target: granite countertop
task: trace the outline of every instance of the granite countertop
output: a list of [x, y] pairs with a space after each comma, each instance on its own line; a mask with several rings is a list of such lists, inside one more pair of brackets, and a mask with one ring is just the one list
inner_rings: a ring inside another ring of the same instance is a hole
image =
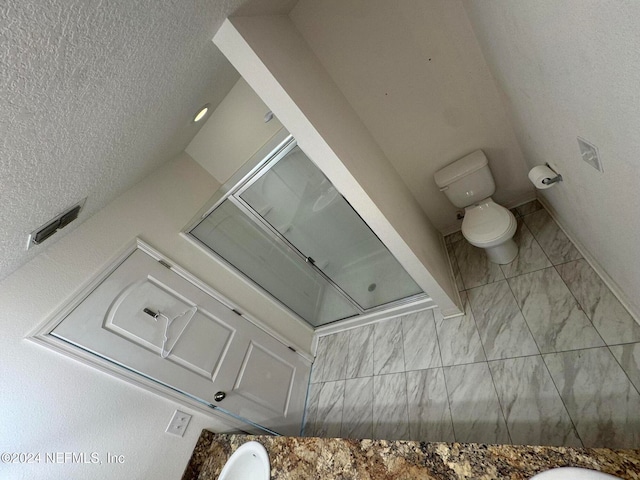
[[496, 445], [373, 440], [331, 439], [307, 437], [288, 437], [218, 434], [203, 430], [181, 480], [216, 480], [231, 454], [244, 443], [254, 440], [265, 446], [270, 458], [272, 480], [351, 479], [365, 480], [412, 479], [527, 479], [539, 472], [561, 466], [583, 467], [608, 473], [624, 479], [640, 480], [640, 450], [623, 450], [559, 447]]

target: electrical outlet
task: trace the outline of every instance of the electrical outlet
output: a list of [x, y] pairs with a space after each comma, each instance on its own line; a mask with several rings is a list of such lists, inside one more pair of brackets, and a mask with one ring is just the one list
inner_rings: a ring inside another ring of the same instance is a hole
[[169, 424], [166, 429], [166, 433], [172, 434], [183, 437], [192, 416], [188, 414], [178, 410], [176, 410]]
[[597, 147], [584, 139], [577, 137], [581, 155], [583, 160], [584, 161], [599, 171], [603, 172], [602, 164], [599, 158], [598, 151]]

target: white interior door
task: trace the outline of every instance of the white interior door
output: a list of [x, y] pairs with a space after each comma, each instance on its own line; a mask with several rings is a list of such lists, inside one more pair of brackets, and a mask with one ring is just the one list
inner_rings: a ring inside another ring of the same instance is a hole
[[308, 363], [284, 345], [142, 251], [136, 250], [74, 309], [51, 333], [55, 336], [172, 388], [282, 434], [295, 435], [300, 434], [309, 369]]

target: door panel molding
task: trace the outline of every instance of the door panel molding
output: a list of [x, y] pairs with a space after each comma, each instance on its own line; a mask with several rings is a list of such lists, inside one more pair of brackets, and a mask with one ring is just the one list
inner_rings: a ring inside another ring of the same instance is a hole
[[[214, 417], [229, 427], [229, 431], [241, 430], [253, 433], [261, 433], [260, 429], [213, 410], [217, 407], [211, 403], [211, 399], [202, 399], [183, 392], [180, 387], [174, 388], [139, 373], [125, 365], [124, 368], [106, 356], [102, 357], [100, 353], [57, 337], [52, 332], [64, 319], [81, 305], [84, 300], [103, 284], [108, 284], [107, 279], [135, 252], [139, 250], [161, 263], [166, 270], [166, 275], [177, 275], [191, 284], [202, 295], [208, 295], [228, 309], [232, 308], [220, 300], [219, 294], [214, 296], [210, 287], [202, 288], [204, 284], [185, 271], [141, 240], [137, 239], [114, 258], [113, 262], [91, 280], [67, 303], [27, 335], [29, 340], [80, 362], [107, 373], [166, 398], [183, 404]], [[230, 352], [230, 344], [237, 333], [232, 326], [220, 321], [214, 314], [203, 308], [198, 308], [192, 318], [177, 327], [176, 341], [166, 343], [172, 349], [166, 360], [213, 381], [221, 367], [222, 359], [214, 365], [205, 365], [197, 355], [190, 356], [180, 348], [182, 341], [190, 335], [198, 336], [200, 327], [214, 324], [226, 338], [222, 339], [225, 359], [228, 352], [242, 364], [243, 351]], [[142, 284], [153, 285], [158, 291], [178, 299], [185, 307], [194, 303], [178, 294], [173, 294], [160, 278], [165, 274], [147, 276], [147, 281], [125, 287], [127, 292], [111, 303], [107, 309], [109, 313], [100, 319], [100, 324], [109, 327], [122, 342], [133, 342], [142, 346], [151, 354], [158, 355], [161, 350], [158, 340], [132, 328], [119, 321], [117, 311], [127, 305], [128, 298]], [[286, 349], [290, 344], [272, 336], [264, 328], [258, 327], [268, 342], [276, 342], [280, 349]], [[304, 371], [309, 372], [311, 363], [306, 355], [292, 352]], [[293, 389], [293, 379], [287, 388], [285, 409], [277, 408], [281, 412], [287, 412]], [[250, 369], [244, 368], [242, 377], [237, 371], [232, 378], [246, 378]], [[250, 340], [245, 334], [237, 338], [240, 342], [249, 344]], [[142, 304], [134, 302], [127, 309], [138, 310]], [[243, 316], [237, 321], [248, 321], [247, 325], [256, 326], [254, 322]], [[301, 375], [294, 366], [291, 378]], [[147, 315], [150, 321], [156, 322], [153, 316]], [[238, 385], [251, 387], [249, 382]], [[288, 425], [290, 433], [294, 426]], [[251, 388], [245, 388], [247, 392], [251, 393]]]
[[[249, 345], [233, 389], [238, 394], [255, 402], [278, 415], [287, 415], [291, 399], [297, 368], [290, 363], [264, 348], [255, 341], [251, 341]], [[257, 366], [264, 367], [269, 364], [267, 376], [262, 376], [253, 368]], [[288, 384], [286, 390], [272, 387], [275, 385], [284, 383]], [[255, 391], [259, 389], [263, 392], [262, 398]], [[280, 377], [275, 379], [272, 377]]]

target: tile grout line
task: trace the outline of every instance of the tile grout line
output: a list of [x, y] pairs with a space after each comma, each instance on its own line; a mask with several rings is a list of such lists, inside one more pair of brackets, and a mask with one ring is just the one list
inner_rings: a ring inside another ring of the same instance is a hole
[[378, 325], [382, 323], [382, 321], [377, 323], [373, 324], [372, 339], [372, 375], [375, 376], [376, 374], [376, 336], [377, 338], [376, 332]]
[[[534, 240], [538, 245], [543, 254], [548, 261], [550, 266], [535, 270], [530, 272], [526, 272], [507, 278], [503, 270], [503, 275], [505, 276], [505, 280], [520, 312], [524, 320], [530, 334], [533, 339], [540, 356], [542, 359], [546, 369], [562, 402], [566, 412], [572, 424], [573, 429], [582, 445], [585, 445], [578, 433], [573, 419], [569, 413], [565, 403], [551, 374], [545, 361], [537, 341], [531, 330], [526, 318], [523, 313], [519, 303], [514, 293], [509, 280], [520, 276], [549, 268], [556, 268], [545, 250], [539, 242], [534, 232], [530, 229], [525, 220], [526, 215], [521, 216], [523, 224], [530, 232]], [[489, 365], [490, 360], [486, 354], [486, 350], [484, 350], [484, 344], [481, 337], [481, 344], [487, 360], [487, 365], [489, 369], [493, 384], [503, 416], [508, 433], [511, 440], [511, 434], [508, 423], [506, 419], [500, 398], [497, 393], [497, 389], [495, 385], [495, 380], [493, 377], [493, 373]], [[469, 305], [472, 311], [471, 302], [469, 299]], [[474, 315], [474, 319], [477, 329], [477, 322]], [[596, 349], [601, 347], [592, 347]], [[534, 357], [539, 355], [530, 355]], [[515, 358], [523, 358], [521, 357], [512, 357]], [[499, 359], [503, 361], [507, 359]], [[536, 212], [531, 212], [529, 215]]]
[[579, 260], [584, 258], [580, 252], [577, 249], [574, 244], [564, 232], [557, 223], [546, 208], [543, 205], [543, 207], [522, 217], [524, 222], [524, 218], [540, 211], [541, 210], [545, 212], [555, 227], [564, 234], [566, 238], [568, 243], [579, 253], [580, 257], [576, 259], [566, 260], [561, 261], [557, 263], [554, 263], [549, 256], [542, 245], [538, 240], [536, 235], [532, 229], [527, 225], [527, 226], [537, 242], [541, 247], [544, 253], [547, 257], [552, 265], [552, 266], [556, 266], [565, 264], [574, 261]]
[[[300, 435], [304, 437], [309, 436], [307, 430], [310, 410], [309, 409], [309, 401], [311, 398], [311, 387], [312, 383], [307, 384], [307, 397], [304, 401], [304, 414], [302, 417], [302, 427]], [[314, 418], [313, 422], [314, 424], [314, 430], [316, 422]]]
[[[497, 397], [499, 406], [506, 426], [509, 439], [513, 444], [513, 441], [504, 411], [500, 397], [498, 394], [494, 376], [491, 367], [491, 362], [505, 361], [505, 360], [538, 356], [542, 358], [547, 373], [551, 378], [555, 390], [558, 394], [565, 410], [570, 420], [573, 430], [580, 443], [584, 446], [584, 443], [576, 427], [574, 420], [567, 409], [567, 405], [559, 390], [555, 380], [552, 375], [545, 359], [545, 355], [551, 355], [607, 347], [611, 355], [622, 370], [632, 387], [640, 394], [640, 391], [631, 380], [629, 375], [613, 352], [611, 347], [621, 345], [632, 345], [640, 342], [633, 341], [608, 345], [604, 340], [588, 315], [559, 271], [559, 267], [566, 264], [579, 261], [581, 259], [575, 259], [560, 263], [556, 265], [552, 263], [544, 250], [538, 243], [535, 235], [531, 232], [534, 242], [538, 244], [543, 255], [549, 260], [550, 266], [518, 274], [508, 278], [504, 277], [515, 300], [515, 295], [509, 281], [510, 279], [536, 272], [553, 267], [565, 285], [569, 290], [572, 296], [591, 324], [602, 341], [604, 345], [581, 348], [566, 349], [544, 353], [541, 352], [538, 343], [532, 333], [527, 320], [523, 313], [517, 300], [518, 308], [533, 339], [539, 353], [527, 355], [519, 355], [489, 360], [487, 357], [484, 343], [480, 337], [479, 339], [485, 358], [485, 362], [469, 362], [444, 366], [442, 351], [439, 340], [438, 328], [436, 324], [435, 317], [433, 319], [437, 345], [441, 362], [440, 367], [432, 367], [425, 369], [419, 369], [407, 370], [405, 342], [406, 334], [403, 327], [402, 317], [397, 319], [401, 320], [400, 330], [402, 345], [403, 371], [391, 373], [403, 373], [405, 377], [406, 399], [408, 430], [409, 436], [412, 436], [411, 420], [408, 395], [409, 394], [407, 373], [441, 368], [443, 372], [443, 378], [454, 439], [454, 442], [456, 437], [451, 406], [451, 401], [448, 388], [446, 376], [444, 374], [445, 368], [457, 366], [472, 365], [478, 363], [487, 363]], [[344, 430], [346, 395], [346, 384], [348, 372], [348, 366], [352, 353], [349, 343], [350, 333], [346, 334], [347, 340], [346, 364], [344, 369], [342, 406], [339, 431], [341, 435]], [[326, 385], [328, 381], [320, 381], [313, 384], [310, 381], [307, 388], [307, 400], [309, 397], [312, 384], [320, 388], [320, 392]], [[374, 422], [374, 401], [375, 391], [372, 387], [371, 418], [370, 426], [373, 434]], [[372, 327], [372, 358], [371, 362], [375, 370], [375, 331]], [[315, 427], [318, 421], [318, 411], [320, 395], [318, 394], [316, 409], [316, 417], [311, 427]], [[326, 362], [320, 362], [319, 370], [323, 378]], [[373, 373], [369, 376], [357, 376], [353, 378], [370, 378], [373, 383], [376, 375]], [[503, 280], [502, 279], [475, 287], [473, 288], [479, 288]], [[452, 260], [457, 263], [457, 257], [452, 248]], [[477, 321], [474, 314], [474, 324], [478, 333]], [[471, 303], [468, 299], [468, 307], [472, 313]], [[460, 273], [460, 280], [464, 287], [464, 281]], [[305, 417], [303, 417], [303, 423], [307, 412], [305, 407]], [[460, 292], [468, 292], [468, 288]], [[453, 243], [458, 243], [465, 240], [461, 240]], [[524, 221], [523, 225], [528, 228]], [[326, 353], [322, 356], [326, 357]]]
[[507, 420], [502, 403], [500, 399], [500, 395], [498, 393], [494, 378], [493, 373], [489, 364], [489, 362], [487, 359], [487, 368], [490, 374], [491, 380], [498, 403], [505, 425], [510, 442], [513, 446], [513, 441]]
[[[625, 375], [631, 385], [638, 393], [640, 396], [640, 385], [638, 386], [635, 385], [628, 373], [624, 367], [620, 362], [616, 356], [611, 350], [611, 346], [607, 345], [606, 346], [609, 350], [610, 353]], [[636, 343], [640, 343], [638, 342], [633, 342]]]
[[351, 338], [351, 334], [352, 330], [348, 330], [344, 332], [342, 332], [347, 338], [347, 352], [345, 364], [345, 381], [349, 375], [349, 366], [351, 354], [350, 350]]
[[607, 346], [623, 346], [627, 345], [640, 344], [640, 341], [629, 341], [631, 342], [626, 342], [614, 343]]
[[509, 281], [508, 280], [516, 278], [525, 275], [538, 272], [547, 269], [552, 268], [555, 266], [551, 264], [551, 265], [525, 272], [514, 275], [509, 277], [505, 277], [505, 280]]
[[[531, 235], [533, 240], [547, 260], [549, 264], [549, 266], [534, 269], [530, 271], [524, 272], [507, 277], [503, 270], [503, 274], [506, 280], [530, 273], [536, 272], [554, 266], [550, 259], [538, 241], [533, 233], [526, 224], [523, 217], [520, 217], [523, 219], [522, 223], [523, 227], [527, 229]], [[500, 267], [502, 268], [502, 264]], [[517, 253], [520, 254], [520, 252]]]
[[[581, 444], [584, 446], [584, 443], [579, 435], [573, 419], [570, 414], [556, 384], [545, 360], [537, 340], [533, 334], [529, 325], [527, 319], [522, 310], [519, 302], [513, 290], [508, 277], [507, 280], [507, 284], [516, 302], [516, 304], [534, 341], [539, 352], [539, 354], [556, 390], [566, 412], [571, 422], [573, 429]], [[554, 268], [556, 272], [564, 282], [556, 267], [549, 257], [547, 253], [538, 240], [534, 232], [529, 228], [525, 219], [526, 215], [522, 216], [523, 223], [530, 232], [534, 240], [538, 245], [543, 254], [547, 259], [551, 266], [516, 275], [509, 278], [514, 278], [539, 271], [549, 268]], [[536, 212], [531, 212], [529, 215]], [[599, 347], [591, 347], [594, 348], [601, 348]], [[572, 293], [570, 289], [568, 290]]]
[[382, 322], [377, 323], [373, 324], [372, 337], [372, 378], [373, 386], [371, 412], [372, 412], [371, 423], [371, 435], [374, 439], [376, 437], [376, 433], [375, 404], [376, 391], [375, 387], [376, 365], [376, 343], [377, 336], [376, 331], [378, 327]]
[[344, 381], [343, 392], [342, 413], [340, 425], [340, 434], [342, 437], [342, 433], [344, 426], [344, 409], [346, 398], [346, 391], [347, 387], [346, 384], [348, 372], [347, 371], [349, 366], [350, 350], [351, 330], [344, 333], [346, 337], [347, 343], [347, 352], [344, 370]]
[[308, 410], [309, 403], [310, 397], [311, 385], [313, 385], [309, 382], [307, 386], [307, 391], [305, 400], [305, 404], [303, 412], [303, 416], [301, 428], [300, 433], [301, 436], [306, 436], [306, 430], [309, 411]]
[[[520, 245], [517, 244], [518, 250], [518, 252], [516, 256], [508, 265], [512, 264], [520, 255], [521, 253], [520, 249]], [[504, 278], [507, 279], [507, 277], [503, 268], [503, 264], [499, 264], [499, 267], [502, 273]], [[521, 217], [516, 217], [516, 222], [518, 228], [520, 222], [517, 220], [523, 218], [520, 216]], [[523, 233], [521, 228], [519, 232], [516, 230], [514, 237], [519, 233]], [[523, 219], [521, 223], [522, 226], [525, 226]]]
[[[458, 273], [460, 280], [461, 284], [462, 283], [463, 290], [464, 292], [467, 288], [463, 278], [462, 273], [460, 269], [460, 264], [458, 260], [456, 252], [453, 244], [458, 242], [453, 242], [455, 243], [451, 243], [451, 250], [458, 269]], [[463, 241], [465, 240], [461, 240], [459, 241]], [[456, 287], [457, 289], [457, 284]]]
[[[506, 283], [519, 311], [530, 334], [532, 338], [540, 356], [542, 359], [542, 355], [540, 347], [534, 335], [533, 334], [525, 316], [521, 308], [518, 300], [509, 282], [509, 279], [505, 279]], [[508, 423], [505, 415], [505, 423], [509, 434], [511, 434]], [[494, 381], [494, 389], [495, 387], [499, 402], [501, 406], [501, 404], [499, 395], [497, 393], [497, 388], [495, 385], [495, 379]], [[493, 373], [489, 365], [489, 367], [493, 381]], [[534, 239], [535, 242], [535, 236]], [[545, 251], [541, 249], [544, 252]]]
[[[553, 383], [555, 389], [570, 420], [572, 428], [579, 442], [584, 446], [584, 443], [576, 427], [576, 424], [568, 409], [564, 399], [561, 395], [555, 380], [551, 373], [548, 365], [545, 359], [545, 355], [552, 355], [566, 352], [579, 351], [607, 347], [610, 355], [614, 357], [617, 365], [621, 368], [632, 387], [640, 393], [640, 391], [631, 380], [628, 373], [613, 353], [612, 347], [618, 345], [625, 345], [639, 343], [631, 341], [609, 345], [604, 339], [596, 327], [594, 323], [565, 280], [560, 274], [559, 267], [568, 263], [579, 261], [581, 258], [561, 261], [556, 264], [552, 261], [547, 252], [540, 243], [537, 237], [529, 227], [527, 223], [524, 219], [541, 210], [545, 211], [547, 210], [541, 205], [539, 209], [521, 216], [523, 225], [531, 232], [533, 243], [538, 246], [544, 257], [548, 262], [548, 266], [527, 272], [520, 273], [511, 277], [507, 278], [501, 267], [501, 270], [505, 279], [514, 298], [516, 298], [509, 280], [524, 275], [540, 271], [549, 268], [555, 268], [555, 274], [560, 276], [563, 283], [569, 290], [577, 305], [589, 321], [589, 323], [595, 330], [602, 342], [602, 345], [583, 348], [576, 348], [562, 349], [552, 352], [542, 353], [536, 339], [533, 335], [527, 319], [523, 313], [520, 304], [516, 301], [518, 308], [533, 339], [539, 353], [535, 355], [527, 355], [508, 357], [504, 359], [488, 360], [485, 347], [481, 337], [481, 344], [497, 395], [497, 390], [490, 364], [493, 361], [506, 360], [510, 358], [520, 358], [539, 355], [542, 359], [547, 373], [550, 377]], [[499, 395], [498, 397], [499, 403], [510, 439], [511, 435]], [[447, 396], [449, 400], [449, 407], [451, 413], [451, 404], [445, 375], [445, 387], [447, 391]], [[461, 273], [460, 278], [461, 282], [465, 287], [464, 291], [468, 292], [471, 288], [467, 288]], [[476, 288], [495, 283], [495, 280], [472, 288]], [[442, 349], [440, 354], [443, 371], [445, 367], [442, 357]], [[479, 334], [476, 317], [474, 314], [474, 323]], [[453, 250], [455, 261], [459, 263], [454, 248]], [[459, 365], [468, 365], [474, 363], [483, 363], [481, 362], [472, 362], [470, 363], [464, 363]], [[568, 242], [575, 248], [575, 245], [568, 238]], [[551, 218], [552, 222], [557, 226], [554, 219]], [[469, 306], [472, 311], [471, 302], [469, 300]], [[439, 347], [439, 335], [437, 339]], [[458, 268], [460, 271], [460, 266], [458, 263]], [[436, 336], [438, 332], [436, 328]], [[458, 365], [451, 365], [449, 367]]]
[[314, 363], [319, 360], [319, 367], [317, 375], [315, 377], [316, 383], [321, 383], [324, 378], [324, 368], [326, 363], [325, 360], [326, 354], [325, 356], [326, 349], [327, 337], [321, 337], [320, 342], [323, 338], [323, 348], [321, 351], [319, 345], [317, 353]]
[[[581, 438], [575, 425], [575, 423], [569, 412], [565, 402], [553, 378], [544, 358], [544, 355], [550, 354], [561, 353], [565, 351], [570, 351], [583, 350], [585, 349], [578, 349], [566, 350], [559, 352], [558, 351], [552, 352], [548, 352], [543, 354], [538, 344], [538, 342], [533, 334], [529, 325], [526, 317], [522, 311], [518, 301], [508, 281], [506, 281], [519, 309], [521, 314], [539, 352], [539, 354], [542, 359], [546, 369], [552, 381], [565, 410], [571, 422], [573, 429], [582, 445], [584, 446], [584, 443]], [[556, 268], [552, 263], [552, 266], [547, 268]], [[603, 348], [601, 347], [588, 347], [591, 348]]]
[[371, 377], [372, 388], [371, 401], [371, 425], [370, 423], [371, 431], [371, 436], [374, 437], [374, 413], [375, 383], [375, 379], [373, 375]]
[[407, 428], [409, 436], [411, 436], [411, 431], [409, 413], [408, 389], [408, 385], [406, 373], [406, 359], [404, 343], [404, 324], [403, 320], [404, 316], [399, 316], [400, 325], [401, 341], [403, 360], [403, 370], [401, 373], [403, 374], [405, 383], [405, 396], [406, 412]]
[[[586, 447], [582, 438], [575, 424], [575, 422], [568, 409], [565, 401], [557, 385], [555, 380], [552, 375], [548, 366], [546, 360], [543, 355], [541, 355], [543, 362], [548, 373], [556, 390], [566, 412], [571, 422], [574, 431], [583, 448]], [[551, 355], [561, 353], [563, 352], [556, 352], [546, 355]], [[600, 347], [592, 347], [595, 348], [602, 348]]]
[[[442, 370], [442, 374], [445, 388], [445, 392], [447, 397], [447, 402], [449, 413], [454, 442], [458, 440], [456, 440], [455, 428], [453, 420], [453, 416], [451, 408], [451, 404], [446, 377], [444, 370], [445, 368], [442, 356], [442, 350], [440, 346], [439, 337], [437, 326], [437, 322], [435, 320], [435, 313], [433, 318], [436, 337], [437, 344], [440, 355], [441, 364], [440, 369]], [[467, 297], [467, 303], [470, 309], [470, 303]], [[481, 345], [482, 347], [482, 343], [480, 340]], [[463, 306], [464, 308], [464, 301]]]
[[342, 404], [340, 420], [340, 426], [339, 435], [342, 436], [342, 432], [344, 424], [344, 409], [346, 394], [346, 379], [344, 379], [343, 381], [342, 379], [343, 385], [342, 400]]
[[318, 414], [319, 404], [320, 392], [321, 394], [323, 384], [317, 384], [319, 389], [316, 400], [315, 405], [316, 414], [314, 420], [313, 418], [312, 432], [312, 436], [317, 436], [318, 428]]
[[[604, 339], [588, 314], [584, 307], [575, 295], [567, 283], [562, 276], [558, 269], [558, 265], [554, 265], [553, 267], [567, 289], [576, 303], [576, 304], [587, 319], [599, 337], [602, 341], [604, 346], [608, 346], [607, 342]], [[559, 265], [564, 265], [563, 263]], [[565, 263], [571, 263], [567, 262]]]
[[[485, 359], [485, 361], [488, 361], [488, 358], [484, 344], [482, 340], [482, 336], [480, 335], [480, 331], [477, 324], [476, 315], [473, 311], [472, 303], [469, 295], [467, 293], [468, 306], [471, 311], [473, 317], [474, 323], [476, 326], [476, 330], [478, 333], [479, 338]], [[480, 362], [475, 362], [478, 363], [482, 363]]]
[[[507, 433], [510, 443], [513, 444], [513, 442], [508, 424], [497, 390], [491, 369], [489, 365], [489, 360], [482, 339], [479, 334], [481, 344], [485, 358], [485, 362], [477, 362], [480, 363], [486, 363], [488, 369], [490, 374], [492, 384], [494, 388], [498, 402]], [[468, 302], [468, 306], [473, 316], [474, 322], [476, 325], [476, 331], [480, 332], [477, 325], [476, 315], [473, 311], [471, 299], [467, 297]]]
[[[595, 346], [554, 351], [542, 352], [535, 354], [520, 355], [503, 357], [488, 359], [483, 361], [473, 362], [468, 362], [459, 364], [443, 365], [443, 367], [454, 367], [458, 366], [471, 365], [479, 363], [483, 363], [486, 361], [490, 362], [494, 361], [533, 357], [543, 355], [548, 355], [558, 353], [566, 353], [578, 351], [602, 348], [606, 348], [608, 345], [602, 345], [600, 346]], [[640, 342], [631, 342], [629, 343], [614, 345], [615, 346], [632, 345], [637, 343], [640, 344]], [[421, 371], [419, 370], [408, 370], [408, 372], [417, 371]], [[437, 367], [432, 367], [428, 369], [439, 368]], [[427, 370], [426, 368], [421, 370]]]
[[466, 284], [462, 275], [462, 273], [460, 269], [460, 264], [457, 257], [456, 250], [454, 246], [457, 242], [458, 243], [465, 240], [464, 239], [456, 242], [453, 242], [450, 244], [452, 251], [454, 259], [458, 268], [458, 273], [460, 277], [460, 280], [464, 289], [463, 291], [467, 290]]
[[[507, 284], [510, 290], [518, 308], [531, 335], [537, 348], [541, 358], [556, 390], [566, 412], [571, 422], [573, 429], [581, 444], [584, 446], [584, 443], [578, 433], [575, 423], [568, 410], [565, 402], [556, 384], [545, 360], [537, 340], [533, 334], [529, 325], [526, 317], [523, 312], [521, 308], [520, 303], [517, 298], [508, 279], [507, 280]], [[540, 246], [541, 250], [551, 265], [551, 267], [544, 267], [546, 268], [555, 268], [555, 266], [548, 256], [546, 252], [539, 243], [534, 233], [529, 229], [533, 237], [536, 242]], [[526, 226], [526, 223], [523, 215], [523, 222]], [[510, 277], [515, 279], [517, 277]], [[556, 269], [556, 271], [560, 277], [559, 274]], [[527, 273], [533, 273], [532, 271]], [[540, 269], [539, 271], [545, 269]], [[526, 274], [521, 274], [520, 276]]]
[[[525, 225], [531, 234], [534, 240], [539, 247], [545, 257], [548, 261], [551, 266], [555, 266], [553, 262], [547, 253], [538, 239], [536, 235], [531, 228], [530, 228], [525, 220], [525, 217], [537, 212], [538, 211], [545, 208], [542, 208], [521, 217], [524, 225]], [[550, 267], [546, 267], [544, 268], [548, 268]], [[532, 272], [527, 272], [530, 273]]]
[[[609, 352], [621, 369], [629, 381], [632, 387], [640, 394], [640, 388], [635, 385], [631, 380], [628, 373], [621, 363], [619, 362], [617, 358], [613, 353], [611, 349], [611, 345], [605, 341], [600, 332], [593, 322], [592, 318], [590, 316], [585, 308], [576, 296], [571, 288], [558, 269], [559, 266], [567, 264], [573, 262], [577, 262], [582, 259], [585, 259], [581, 255], [581, 259], [575, 259], [553, 265], [554, 269], [565, 285], [581, 310], [592, 326], [602, 341], [604, 346], [609, 350]], [[567, 237], [568, 242], [575, 248], [576, 248], [572, 241]], [[602, 281], [601, 277], [596, 273], [597, 277]], [[554, 219], [550, 216], [552, 221], [557, 224]], [[601, 347], [590, 347], [593, 348], [603, 348]], [[605, 283], [605, 288], [609, 289], [608, 288]], [[638, 343], [636, 342], [629, 342], [632, 343]], [[546, 367], [546, 361], [545, 364]], [[573, 418], [572, 421], [573, 424]]]
[[[542, 352], [537, 340], [534, 335], [529, 325], [526, 317], [523, 312], [519, 302], [511, 285], [507, 279], [506, 283], [515, 301], [516, 305], [533, 340], [540, 355], [542, 355]], [[545, 268], [551, 268], [550, 266]], [[511, 278], [516, 278], [515, 276]], [[527, 274], [522, 274], [525, 275]]]
[[472, 362], [468, 362], [456, 364], [447, 365], [443, 365], [443, 367], [451, 367], [468, 365], [472, 365], [478, 363], [482, 363], [485, 361], [489, 362], [493, 361], [506, 360], [510, 360], [520, 358], [526, 358], [531, 357], [538, 356], [541, 354], [529, 354], [525, 355], [522, 355], [503, 357], [492, 359], [491, 360], [487, 358], [483, 361]]

